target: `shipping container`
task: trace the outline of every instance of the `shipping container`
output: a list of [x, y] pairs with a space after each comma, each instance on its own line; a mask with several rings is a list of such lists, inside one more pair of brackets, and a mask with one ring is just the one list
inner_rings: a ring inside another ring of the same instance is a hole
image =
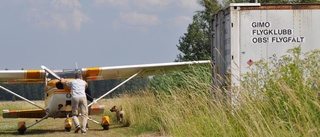
[[241, 87], [242, 76], [249, 71], [253, 67], [255, 62], [262, 60], [268, 61], [271, 57], [275, 57], [279, 58], [283, 55], [287, 54], [287, 50], [301, 45], [302, 52], [305, 52], [316, 49], [320, 49], [319, 41], [320, 39], [320, 4], [291, 4], [263, 5], [259, 3], [233, 3], [226, 8], [212, 15], [211, 30], [211, 42], [212, 58], [214, 65], [212, 73], [214, 86], [221, 87]]

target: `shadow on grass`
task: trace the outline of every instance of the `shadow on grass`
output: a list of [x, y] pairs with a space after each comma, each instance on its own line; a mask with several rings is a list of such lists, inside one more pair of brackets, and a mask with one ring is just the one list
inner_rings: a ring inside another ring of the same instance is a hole
[[[66, 130], [62, 129], [61, 130], [57, 129], [28, 129], [30, 130], [26, 130], [24, 134], [31, 135], [46, 134], [54, 133], [58, 133], [67, 132]], [[0, 134], [3, 135], [20, 135], [17, 130], [13, 130], [9, 131], [0, 131]]]
[[[44, 134], [44, 135], [48, 134], [61, 133], [71, 133], [69, 132], [73, 133], [74, 131], [74, 129], [71, 129], [71, 131], [67, 131], [64, 129], [27, 129], [23, 135], [39, 135]], [[5, 131], [0, 131], [0, 135], [17, 136], [22, 134], [19, 134], [17, 130], [9, 130]], [[110, 125], [109, 130], [121, 128], [125, 128], [128, 126], [122, 125]], [[89, 128], [88, 131], [106, 131], [108, 130], [103, 130], [102, 126], [101, 128]]]
[[125, 125], [119, 125], [121, 124], [117, 125], [110, 125], [109, 129], [110, 128], [111, 129], [122, 128], [129, 127]]

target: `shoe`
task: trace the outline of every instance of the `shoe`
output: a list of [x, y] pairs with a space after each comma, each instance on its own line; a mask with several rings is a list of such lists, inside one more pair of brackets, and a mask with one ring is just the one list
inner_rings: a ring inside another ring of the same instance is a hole
[[81, 127], [79, 126], [77, 126], [74, 132], [74, 133], [78, 133], [80, 131]]
[[80, 132], [84, 135], [86, 135], [86, 132], [82, 132], [84, 131]]

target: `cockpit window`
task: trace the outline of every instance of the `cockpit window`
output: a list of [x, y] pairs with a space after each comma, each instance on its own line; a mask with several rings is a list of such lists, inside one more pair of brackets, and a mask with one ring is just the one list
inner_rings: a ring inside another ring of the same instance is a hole
[[57, 82], [56, 84], [56, 88], [61, 89], [63, 89], [63, 84], [61, 82]]
[[[55, 73], [62, 78], [74, 78], [76, 73], [74, 69], [73, 70], [71, 69], [64, 69], [62, 70], [55, 70]], [[49, 74], [48, 77], [48, 78], [53, 79], [55, 79], [55, 77]]]

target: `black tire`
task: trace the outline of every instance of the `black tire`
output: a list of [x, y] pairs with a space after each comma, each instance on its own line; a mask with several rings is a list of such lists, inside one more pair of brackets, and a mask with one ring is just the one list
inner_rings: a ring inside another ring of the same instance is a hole
[[69, 132], [71, 131], [71, 128], [65, 128], [66, 131]]
[[103, 130], [109, 130], [109, 125], [103, 125]]
[[18, 133], [22, 135], [25, 133], [26, 129], [18, 129]]

